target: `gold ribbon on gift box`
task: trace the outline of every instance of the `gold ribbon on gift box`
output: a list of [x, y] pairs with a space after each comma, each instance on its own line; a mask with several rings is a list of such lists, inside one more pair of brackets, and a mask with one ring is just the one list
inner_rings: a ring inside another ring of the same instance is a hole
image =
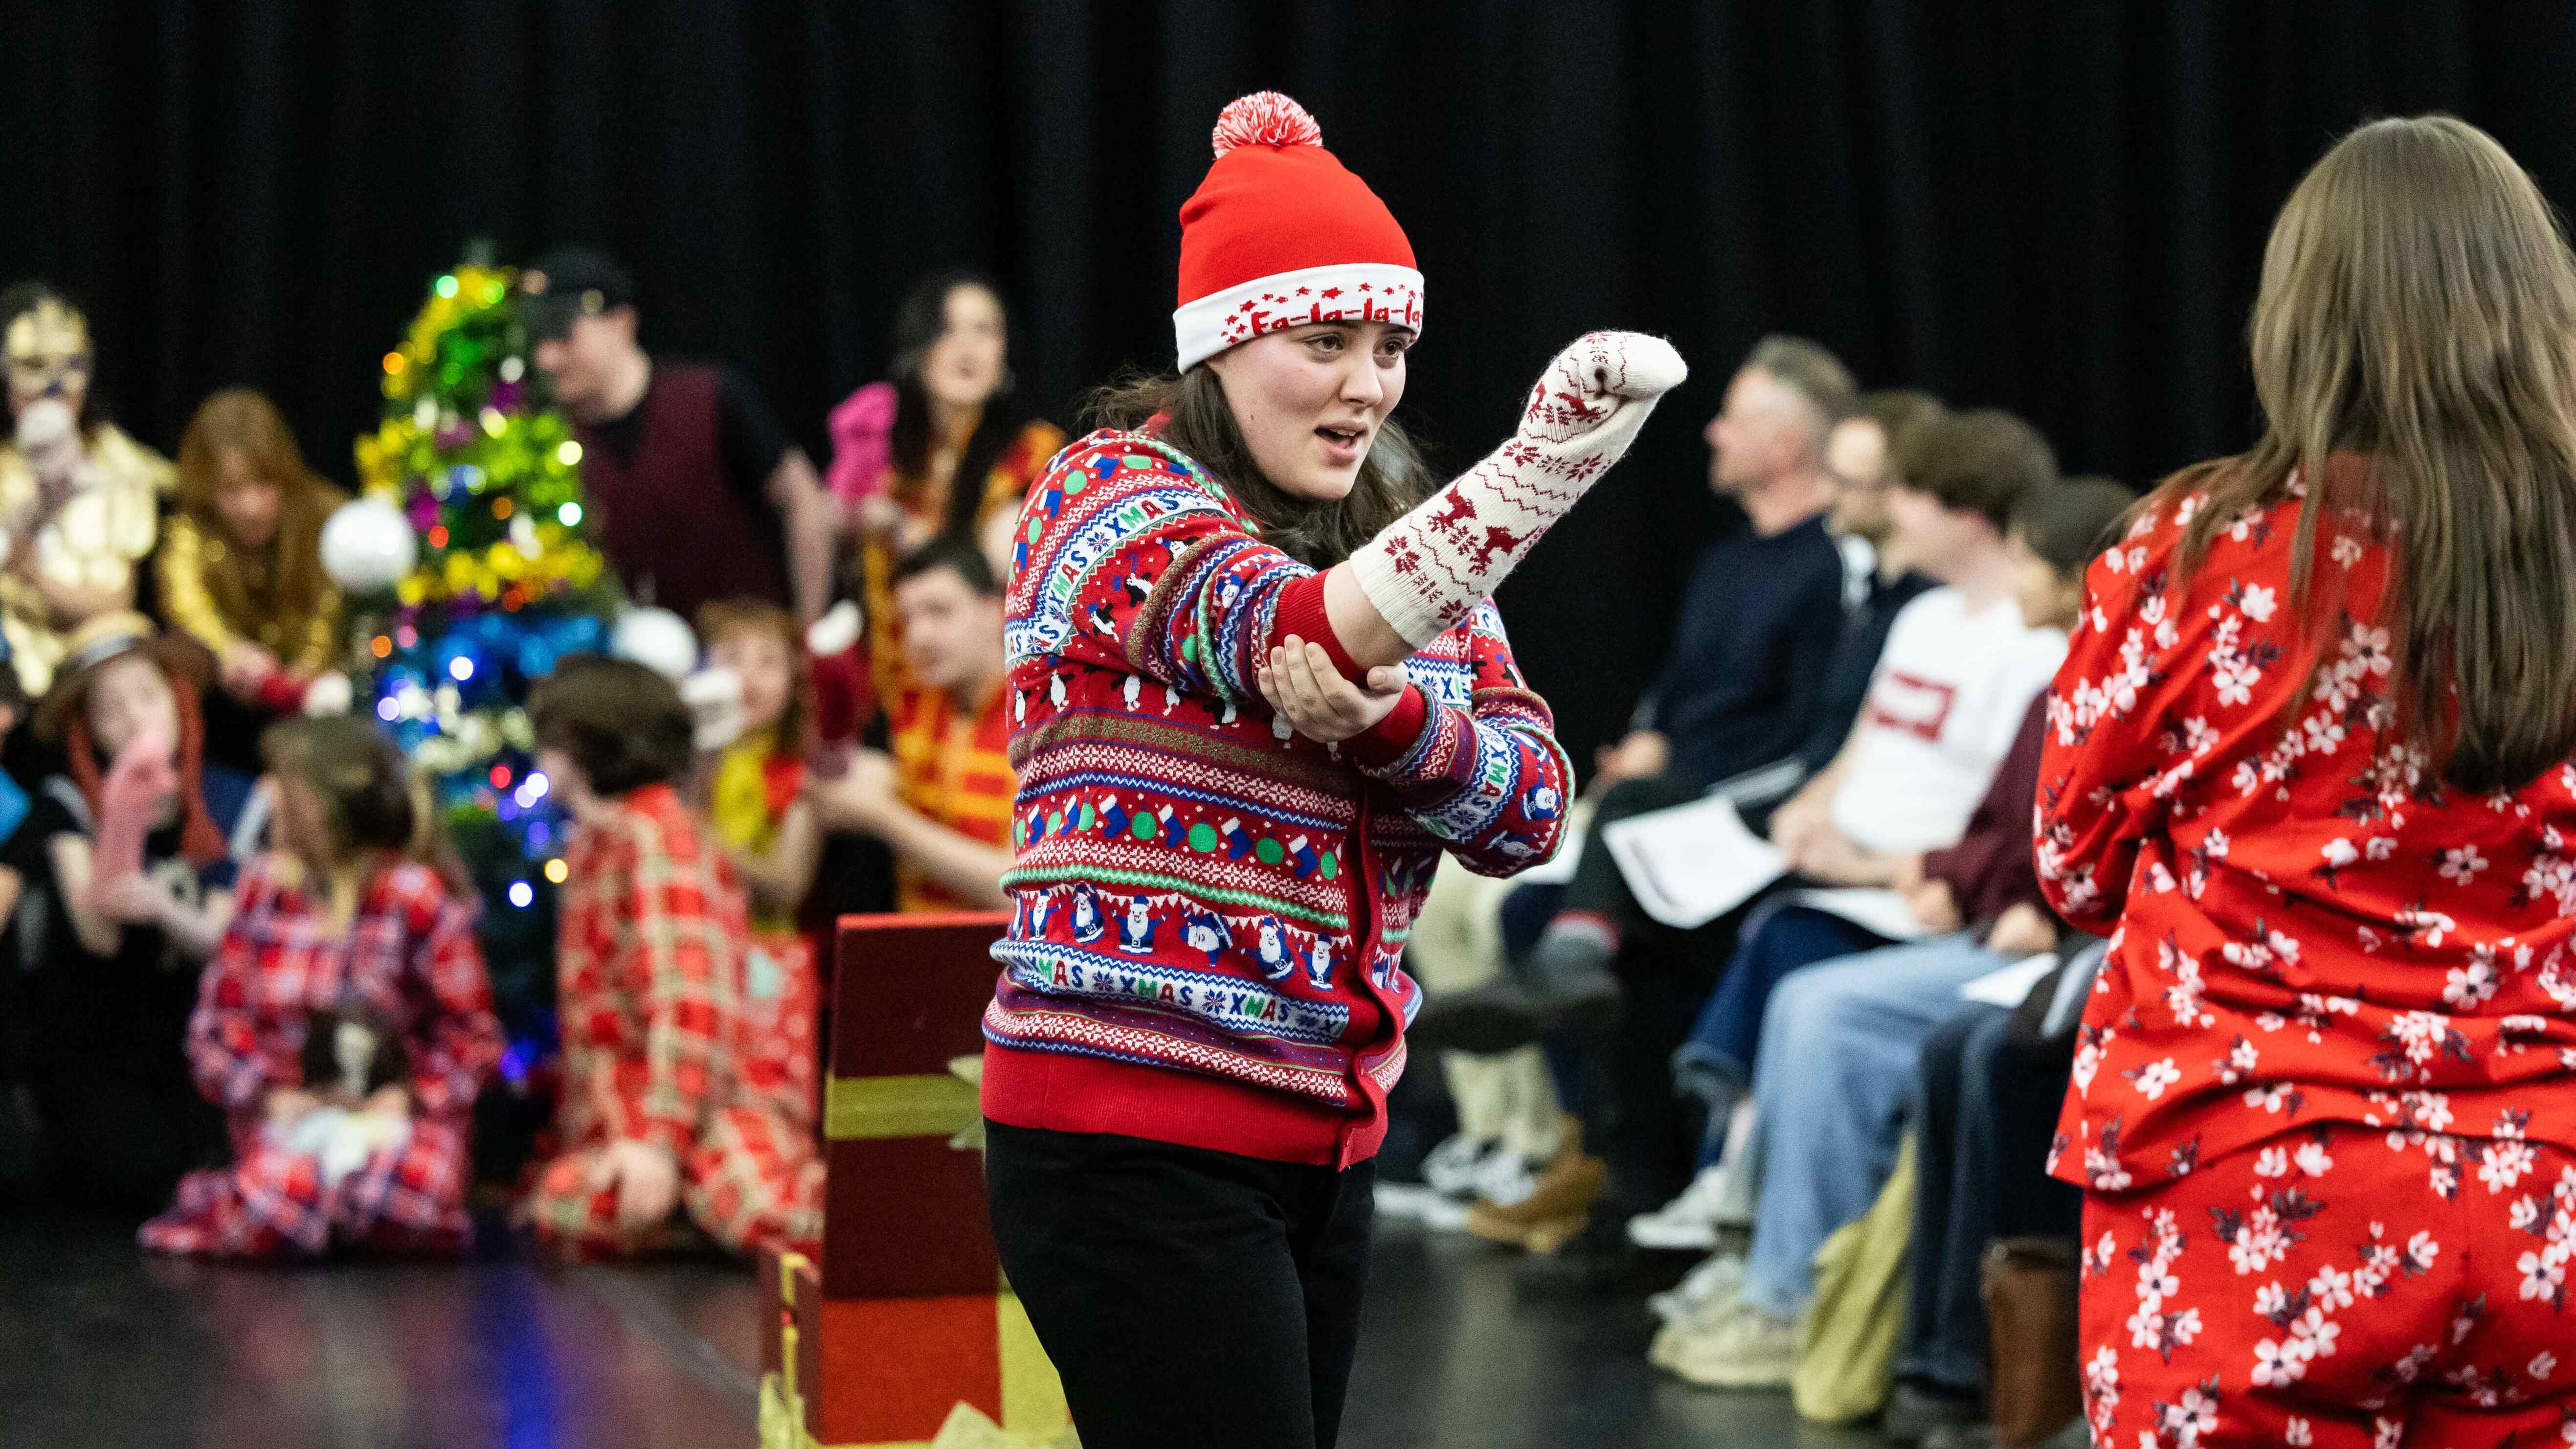
[[979, 1101], [981, 1057], [963, 1056], [951, 1060], [947, 1075], [928, 1074], [830, 1078], [825, 1091], [824, 1136], [837, 1141], [939, 1136], [948, 1138], [953, 1149], [982, 1151], [984, 1133]]

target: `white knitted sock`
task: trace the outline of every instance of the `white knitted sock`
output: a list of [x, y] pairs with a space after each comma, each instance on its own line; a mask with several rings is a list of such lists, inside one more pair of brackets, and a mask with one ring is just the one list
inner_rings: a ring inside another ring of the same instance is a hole
[[1687, 377], [1687, 367], [1672, 346], [1657, 337], [1627, 332], [1595, 332], [1582, 337], [1561, 352], [1540, 377], [1513, 438], [1352, 554], [1349, 561], [1367, 597], [1397, 633], [1417, 649], [1465, 616], [1628, 448], [1661, 394]]

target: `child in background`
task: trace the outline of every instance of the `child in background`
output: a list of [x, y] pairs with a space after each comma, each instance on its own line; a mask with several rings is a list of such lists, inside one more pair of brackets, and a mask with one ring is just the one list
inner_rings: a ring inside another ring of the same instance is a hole
[[36, 712], [36, 730], [63, 749], [69, 774], [47, 780], [8, 855], [38, 888], [19, 921], [21, 957], [28, 969], [29, 1081], [56, 1188], [71, 1198], [145, 1210], [165, 1203], [182, 1173], [216, 1154], [223, 1140], [223, 1121], [193, 1087], [182, 1047], [203, 962], [214, 953], [230, 915], [236, 861], [229, 838], [252, 794], [249, 779], [203, 762], [198, 698], [208, 671], [202, 652], [188, 642], [160, 635], [142, 615], [105, 615], [71, 632], [55, 684]]
[[316, 1255], [336, 1244], [419, 1251], [461, 1252], [473, 1239], [463, 1201], [470, 1174], [471, 1109], [480, 1084], [499, 1058], [501, 1043], [474, 929], [475, 903], [454, 893], [429, 862], [433, 816], [398, 750], [364, 719], [283, 720], [263, 741], [275, 793], [276, 849], [246, 870], [223, 942], [201, 985], [187, 1046], [199, 1089], [227, 1114], [233, 1164], [183, 1179], [173, 1207], [140, 1229], [144, 1247], [168, 1252], [243, 1257]]
[[751, 933], [742, 998], [747, 1053], [741, 1065], [746, 1085], [786, 1107], [802, 1106], [789, 1120], [811, 1132], [817, 1113], [817, 1025], [821, 1002], [817, 946], [797, 929], [799, 912], [815, 878], [822, 837], [813, 807], [803, 799], [812, 716], [810, 667], [801, 631], [792, 615], [771, 603], [748, 600], [714, 602], [701, 609], [697, 627], [711, 667], [731, 672], [741, 683], [742, 732], [714, 761], [709, 793], [709, 820], [721, 849], [749, 887]]
[[558, 1128], [565, 1153], [543, 1168], [524, 1214], [540, 1238], [572, 1252], [628, 1253], [669, 1243], [676, 1209], [735, 1252], [773, 1244], [818, 1251], [824, 1170], [810, 1133], [796, 1126], [796, 1107], [744, 1080], [745, 1033], [741, 1002], [749, 933], [745, 897], [736, 873], [675, 789], [694, 763], [693, 721], [671, 682], [643, 665], [615, 658], [568, 658], [530, 700], [540, 763], [575, 820], [558, 946], [564, 1083]]
[[214, 393], [199, 406], [182, 439], [177, 466], [179, 511], [168, 521], [155, 563], [162, 609], [173, 624], [214, 654], [221, 689], [209, 706], [209, 750], [228, 765], [248, 767], [257, 754], [260, 728], [272, 717], [298, 711], [309, 688], [333, 663], [340, 597], [322, 567], [318, 536], [341, 495], [307, 467], [291, 431], [274, 405], [255, 391], [232, 389]]

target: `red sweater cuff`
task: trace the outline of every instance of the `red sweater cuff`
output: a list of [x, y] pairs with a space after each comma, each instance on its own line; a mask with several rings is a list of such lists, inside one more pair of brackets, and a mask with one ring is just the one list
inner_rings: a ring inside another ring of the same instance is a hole
[[1332, 628], [1324, 604], [1324, 575], [1316, 574], [1293, 581], [1282, 588], [1274, 615], [1271, 639], [1262, 646], [1265, 659], [1270, 648], [1281, 645], [1290, 636], [1322, 645], [1336, 670], [1351, 683], [1365, 687], [1367, 672], [1351, 658]]
[[1419, 686], [1408, 683], [1401, 697], [1387, 715], [1367, 730], [1346, 740], [1345, 750], [1359, 764], [1366, 767], [1383, 767], [1396, 761], [1419, 739], [1429, 714], [1428, 701]]

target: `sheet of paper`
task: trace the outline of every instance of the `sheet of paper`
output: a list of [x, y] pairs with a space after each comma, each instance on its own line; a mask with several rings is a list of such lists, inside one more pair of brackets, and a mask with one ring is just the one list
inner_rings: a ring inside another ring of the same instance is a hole
[[1786, 872], [1781, 852], [1749, 831], [1731, 801], [1713, 795], [1691, 803], [1635, 816], [1605, 827], [1602, 838], [1640, 906], [1655, 920], [1679, 929], [1690, 929], [1732, 910]]
[[1929, 934], [1901, 895], [1890, 889], [1865, 887], [1802, 890], [1791, 896], [1794, 903], [1832, 914], [1892, 941], [1918, 940]]
[[2008, 1009], [2019, 1007], [2032, 990], [2057, 967], [2060, 958], [2054, 953], [2042, 953], [2020, 960], [1962, 984], [1959, 990], [1960, 999], [1987, 1003]]

